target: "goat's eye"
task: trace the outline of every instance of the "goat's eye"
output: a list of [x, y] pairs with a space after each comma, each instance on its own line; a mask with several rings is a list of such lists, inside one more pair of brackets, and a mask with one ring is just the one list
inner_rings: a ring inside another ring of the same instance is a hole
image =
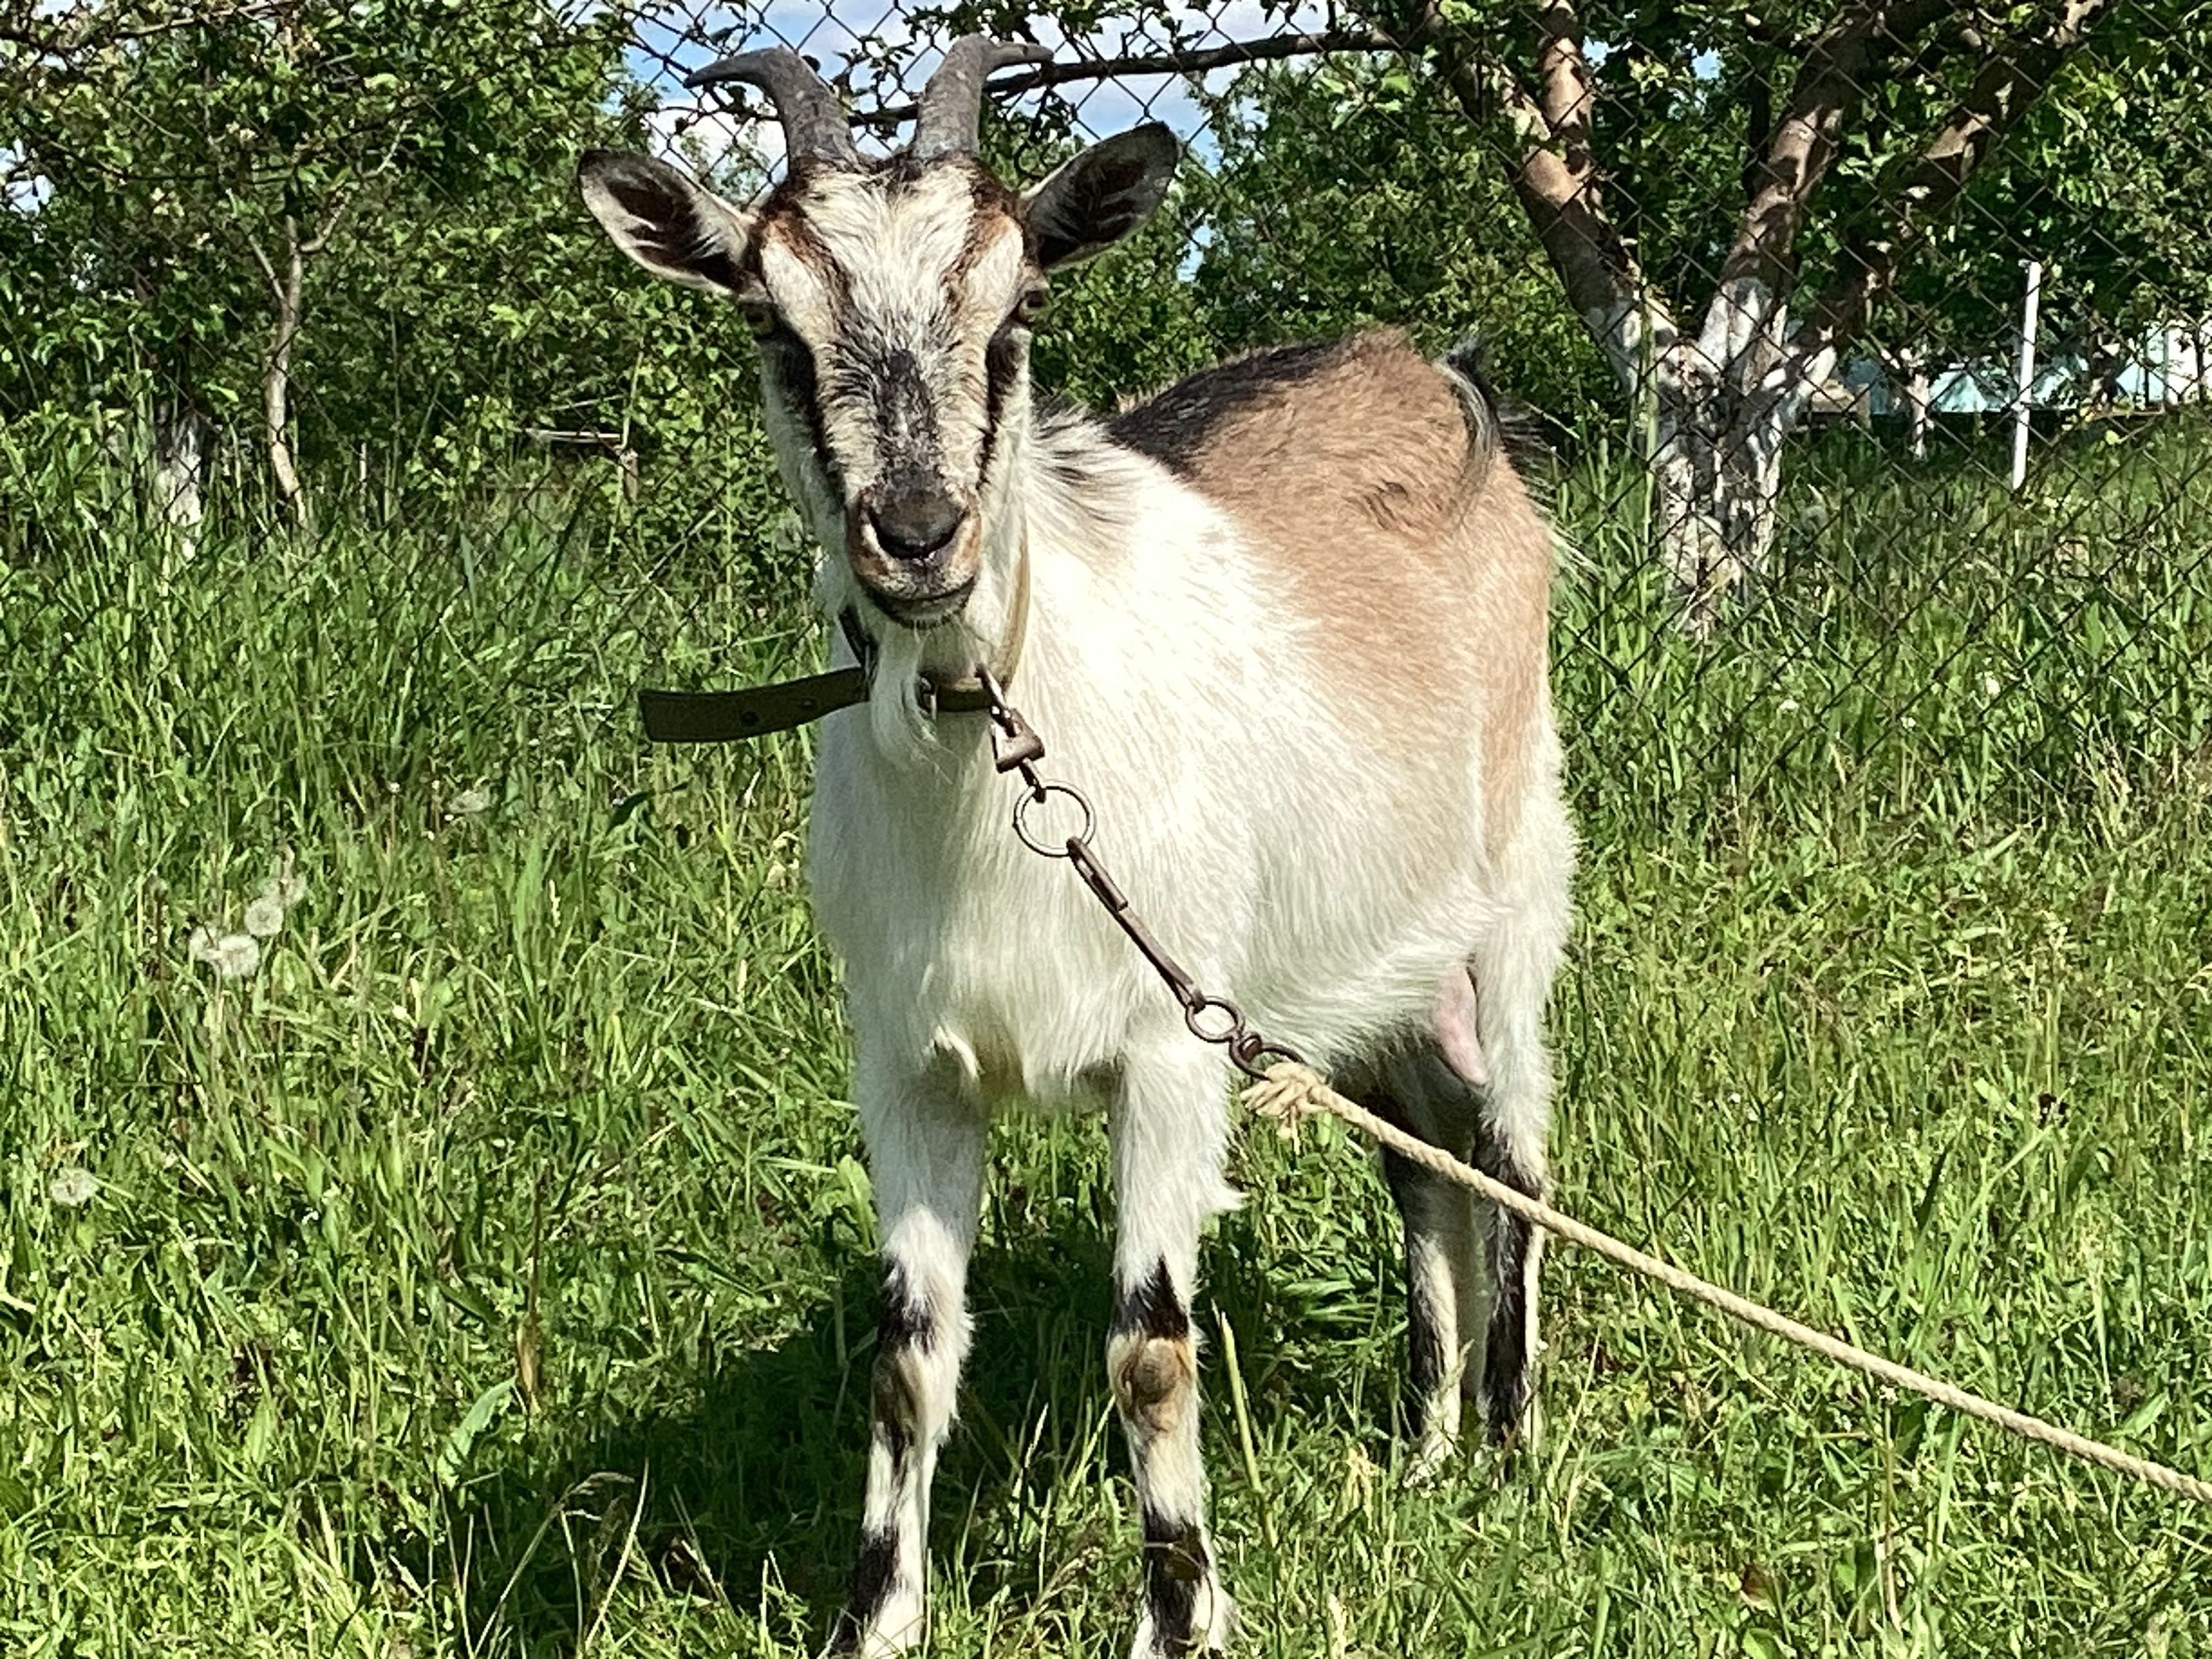
[[738, 313], [755, 337], [764, 339], [771, 337], [781, 328], [781, 319], [773, 304], [764, 300], [741, 300], [736, 302]]
[[1048, 292], [1041, 285], [1027, 289], [1018, 301], [1012, 314], [1014, 320], [1025, 326], [1032, 325], [1042, 319], [1048, 307]]

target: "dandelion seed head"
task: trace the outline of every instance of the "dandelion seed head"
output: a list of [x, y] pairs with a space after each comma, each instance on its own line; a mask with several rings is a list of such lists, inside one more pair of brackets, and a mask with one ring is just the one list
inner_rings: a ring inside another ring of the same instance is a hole
[[1981, 679], [1981, 688], [1985, 696], [1993, 698], [1998, 696], [2002, 689], [2002, 683], [1996, 674], [1984, 672]]
[[216, 943], [208, 961], [219, 978], [241, 978], [252, 975], [260, 965], [262, 951], [259, 941], [248, 933], [231, 933], [224, 936]]
[[452, 799], [449, 811], [451, 815], [455, 817], [471, 816], [485, 811], [492, 805], [489, 791], [482, 786], [474, 786], [461, 792]]
[[284, 907], [296, 906], [304, 897], [306, 890], [305, 878], [288, 872], [281, 872], [263, 884], [259, 896]]
[[1796, 711], [1800, 705], [1795, 697], [1784, 697], [1778, 705], [1781, 711], [1785, 713]]
[[193, 928], [186, 939], [188, 953], [193, 961], [211, 963], [215, 959], [216, 937], [212, 929], [204, 925]]
[[71, 1165], [58, 1171], [51, 1182], [48, 1190], [50, 1199], [57, 1206], [64, 1208], [78, 1208], [88, 1204], [98, 1193], [100, 1183], [89, 1170], [77, 1165]]
[[267, 939], [274, 936], [282, 927], [284, 912], [283, 904], [273, 895], [266, 893], [246, 905], [244, 923], [246, 933], [258, 939]]

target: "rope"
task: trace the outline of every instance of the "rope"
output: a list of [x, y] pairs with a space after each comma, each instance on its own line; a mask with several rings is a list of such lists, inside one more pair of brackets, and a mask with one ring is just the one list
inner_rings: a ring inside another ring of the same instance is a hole
[[1838, 1363], [2039, 1443], [2197, 1502], [2212, 1504], [2212, 1484], [2000, 1405], [1802, 1324], [1610, 1237], [1504, 1184], [1385, 1121], [1335, 1091], [1308, 1066], [1286, 1061], [1276, 1064], [1243, 1092], [1245, 1105], [1291, 1136], [1304, 1118], [1331, 1114], [1398, 1155], [1440, 1177], [1474, 1190], [1492, 1202], [1557, 1236], [1705, 1304], [1753, 1328], [1777, 1335]]

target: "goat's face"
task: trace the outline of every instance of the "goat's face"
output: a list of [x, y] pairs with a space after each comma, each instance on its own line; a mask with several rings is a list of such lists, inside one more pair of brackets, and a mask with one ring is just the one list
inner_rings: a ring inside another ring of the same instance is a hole
[[1100, 251], [1138, 226], [1163, 198], [1177, 155], [1172, 136], [1153, 125], [1085, 150], [1025, 195], [1007, 189], [973, 154], [872, 161], [802, 160], [756, 210], [738, 209], [659, 161], [629, 154], [587, 152], [579, 171], [585, 201], [618, 246], [656, 275], [723, 295], [738, 306], [761, 341], [764, 384], [778, 451], [826, 544], [841, 548], [860, 592], [891, 622], [926, 629], [958, 615], [977, 583], [992, 515], [1005, 506], [999, 483], [1027, 425], [1029, 343], [1051, 271]]

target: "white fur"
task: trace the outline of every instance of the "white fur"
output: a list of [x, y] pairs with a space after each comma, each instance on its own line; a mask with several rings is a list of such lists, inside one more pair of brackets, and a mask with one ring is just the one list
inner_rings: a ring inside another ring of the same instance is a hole
[[[1012, 696], [1048, 747], [1043, 770], [1085, 791], [1097, 811], [1097, 850], [1162, 940], [1208, 990], [1236, 998], [1255, 1025], [1322, 1060], [1425, 1024], [1449, 975], [1490, 941], [1498, 978], [1547, 978], [1564, 912], [1563, 820], [1555, 809], [1529, 811], [1530, 835], [1550, 846], [1492, 868], [1482, 850], [1479, 776], [1453, 801], [1417, 797], [1341, 713], [1307, 647], [1323, 623], [1270, 608], [1261, 571], [1245, 557], [1234, 523], [1202, 497], [1141, 459], [1110, 452], [1091, 463], [1121, 489], [1123, 518], [1078, 519], [1038, 474], [1024, 492], [1034, 592], [1026, 644]], [[981, 717], [938, 721], [919, 754], [885, 742], [880, 721], [833, 716], [822, 734], [811, 838], [813, 893], [826, 933], [846, 961], [855, 1023], [917, 1073], [940, 1050], [1007, 1056], [1018, 1091], [1048, 1104], [1156, 1047], [1198, 1053], [1169, 994], [1070, 871], [1024, 848], [1007, 825], [1019, 786], [994, 773]], [[1540, 1066], [1527, 1051], [1535, 1012], [1484, 980], [1485, 1047], [1494, 1068]], [[972, 617], [1004, 617], [1023, 526], [1012, 509], [997, 515]], [[995, 640], [988, 622], [920, 638], [884, 630], [902, 662], [945, 666]], [[1455, 859], [1414, 867], [1390, 854], [1406, 842], [1455, 847]], [[903, 716], [910, 685], [884, 672], [874, 700]], [[1442, 811], [1468, 826], [1464, 835], [1412, 834], [1413, 820]], [[824, 571], [824, 598], [848, 604], [849, 579], [834, 559]], [[1534, 930], [1500, 925], [1534, 908], [1553, 919]], [[1540, 796], [1551, 796], [1555, 754], [1545, 754]]]

